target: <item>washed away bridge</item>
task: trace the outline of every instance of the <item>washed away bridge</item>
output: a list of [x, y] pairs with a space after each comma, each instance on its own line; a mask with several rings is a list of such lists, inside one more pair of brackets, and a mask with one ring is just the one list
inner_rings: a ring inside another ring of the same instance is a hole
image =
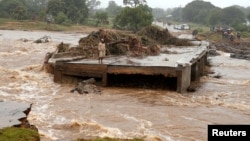
[[126, 87], [132, 85], [144, 87], [151, 86], [158, 88], [168, 89], [176, 91], [180, 93], [184, 93], [190, 86], [192, 82], [199, 81], [200, 77], [204, 75], [207, 58], [207, 50], [208, 42], [201, 41], [195, 46], [183, 47], [175, 48], [177, 47], [170, 48], [172, 47], [161, 48], [173, 53], [162, 53], [157, 56], [148, 56], [140, 58], [125, 56], [108, 56], [104, 59], [103, 64], [99, 64], [97, 59], [77, 59], [67, 58], [61, 59], [51, 58], [48, 63], [53, 65], [54, 82], [59, 83], [64, 83], [64, 78], [71, 76], [77, 77], [88, 78], [93, 77], [99, 80], [103, 86], [116, 86], [117, 84], [121, 84]]

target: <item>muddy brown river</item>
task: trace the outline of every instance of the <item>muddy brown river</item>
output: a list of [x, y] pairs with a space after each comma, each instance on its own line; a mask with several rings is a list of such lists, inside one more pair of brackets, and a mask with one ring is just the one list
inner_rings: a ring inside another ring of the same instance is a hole
[[[80, 38], [86, 36], [85, 34], [76, 33], [72, 33], [32, 31], [16, 31], [0, 30], [0, 100], [7, 101], [11, 100], [25, 102], [34, 104], [28, 118], [30, 122], [38, 127], [42, 141], [70, 141], [74, 139], [92, 136], [123, 138], [144, 138], [145, 140], [152, 141], [160, 140], [165, 141], [203, 141], [207, 140], [207, 126], [210, 124], [250, 124], [250, 61], [235, 59], [230, 58], [228, 54], [221, 52], [221, 56], [213, 57], [209, 57], [214, 73], [223, 76], [219, 79], [207, 76], [201, 77], [201, 83], [196, 92], [180, 94], [172, 91], [164, 90], [143, 89], [133, 88], [101, 87], [102, 95], [92, 94], [80, 95], [69, 91], [75, 86], [68, 84], [57, 84], [53, 82], [53, 75], [46, 73], [41, 70], [45, 53], [54, 51], [58, 43], [62, 42], [76, 44]], [[40, 38], [45, 35], [51, 36], [51, 42], [39, 44], [33, 43], [33, 41]], [[20, 38], [26, 38], [28, 42], [23, 42]]]

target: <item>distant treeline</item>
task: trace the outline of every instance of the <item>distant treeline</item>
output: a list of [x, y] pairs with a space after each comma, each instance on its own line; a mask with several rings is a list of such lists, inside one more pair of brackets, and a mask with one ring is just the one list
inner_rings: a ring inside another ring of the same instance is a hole
[[[158, 20], [162, 20], [166, 19], [169, 20], [173, 20], [181, 22], [188, 22], [206, 25], [209, 26], [223, 25], [227, 26], [231, 26], [240, 29], [240, 28], [247, 29], [246, 23], [248, 19], [249, 21], [250, 19], [250, 7], [245, 8], [245, 7], [236, 6], [236, 5], [224, 8], [223, 9], [215, 6], [210, 3], [211, 2], [207, 2], [200, 0], [196, 0], [189, 3], [184, 7], [179, 7], [171, 9], [168, 9], [164, 11], [161, 9], [154, 9], [153, 12], [154, 17]], [[163, 12], [166, 15], [162, 15]]]
[[[150, 8], [147, 4], [147, 0], [124, 0], [123, 2], [126, 7], [118, 6], [114, 0], [110, 0], [107, 8], [101, 9], [97, 7], [102, 3], [98, 0], [0, 0], [0, 18], [5, 18], [17, 20], [37, 20], [44, 21], [49, 20], [58, 24], [85, 24], [88, 18], [96, 19], [97, 26], [101, 23], [108, 23], [106, 22], [109, 18], [115, 20], [109, 23], [115, 23], [114, 27], [123, 28], [133, 28], [136, 26], [136, 28], [132, 30], [137, 30], [141, 26], [145, 26], [153, 20], [163, 21], [165, 22], [171, 20], [182, 22], [189, 22], [207, 25], [209, 26], [222, 25], [226, 25], [244, 29], [246, 25], [245, 24], [247, 19], [250, 20], [250, 7], [245, 8], [238, 6], [233, 6], [225, 8], [220, 8], [213, 5], [209, 2], [207, 2], [200, 0], [196, 0], [189, 3], [184, 7], [179, 7], [165, 10], [160, 8]], [[134, 24], [133, 21], [137, 21]], [[132, 27], [128, 26], [133, 25]]]

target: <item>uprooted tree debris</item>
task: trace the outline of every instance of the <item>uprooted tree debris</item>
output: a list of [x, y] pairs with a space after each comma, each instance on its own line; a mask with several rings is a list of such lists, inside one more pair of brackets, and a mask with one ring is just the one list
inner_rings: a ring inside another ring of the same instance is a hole
[[57, 50], [53, 54], [52, 58], [62, 58], [68, 57], [83, 56], [86, 58], [91, 58], [95, 59], [98, 57], [98, 53], [97, 48], [100, 38], [104, 39], [106, 45], [107, 55], [127, 55], [136, 57], [141, 56], [146, 56], [159, 55], [161, 52], [161, 46], [164, 45], [188, 46], [193, 45], [187, 40], [183, 39], [179, 39], [173, 36], [169, 33], [167, 29], [161, 29], [154, 26], [150, 26], [143, 29], [136, 34], [128, 33], [123, 33], [118, 31], [114, 31], [101, 29], [97, 31], [94, 31], [86, 37], [79, 39], [79, 46], [72, 47], [68, 44], [62, 43], [57, 46]]
[[168, 45], [185, 46], [189, 46], [193, 44], [188, 41], [188, 40], [183, 39], [179, 39], [175, 37], [166, 29], [161, 30], [160, 28], [153, 26], [143, 28], [140, 32], [139, 30], [138, 34], [141, 38], [143, 44], [147, 46], [158, 44], [164, 45]]

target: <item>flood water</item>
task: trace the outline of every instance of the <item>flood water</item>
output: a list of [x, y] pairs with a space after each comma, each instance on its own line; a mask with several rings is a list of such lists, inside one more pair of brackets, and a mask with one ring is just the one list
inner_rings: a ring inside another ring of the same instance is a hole
[[[166, 141], [203, 141], [207, 140], [207, 126], [210, 124], [250, 124], [250, 62], [245, 60], [241, 60], [229, 58], [229, 55], [224, 53], [220, 56], [208, 58], [213, 66], [211, 70], [223, 77], [219, 79], [207, 76], [201, 77], [201, 83], [196, 92], [180, 94], [173, 91], [131, 88], [101, 87], [102, 95], [92, 94], [80, 95], [69, 91], [75, 86], [68, 84], [57, 84], [53, 82], [53, 75], [46, 73], [41, 70], [45, 53], [54, 51], [57, 44], [63, 41], [68, 43], [77, 44], [78, 40], [87, 35], [81, 34], [68, 34], [59, 32], [55, 33], [49, 32], [13, 31], [7, 31], [0, 30], [0, 100], [5, 101], [19, 101], [34, 104], [28, 118], [30, 122], [38, 127], [42, 141], [50, 141], [59, 140], [70, 141], [74, 139], [87, 137], [91, 136], [123, 138], [143, 138], [149, 141], [159, 140]], [[51, 36], [51, 42], [40, 44], [32, 43], [35, 40], [45, 35]], [[19, 41], [22, 37], [30, 40], [27, 42]]]

